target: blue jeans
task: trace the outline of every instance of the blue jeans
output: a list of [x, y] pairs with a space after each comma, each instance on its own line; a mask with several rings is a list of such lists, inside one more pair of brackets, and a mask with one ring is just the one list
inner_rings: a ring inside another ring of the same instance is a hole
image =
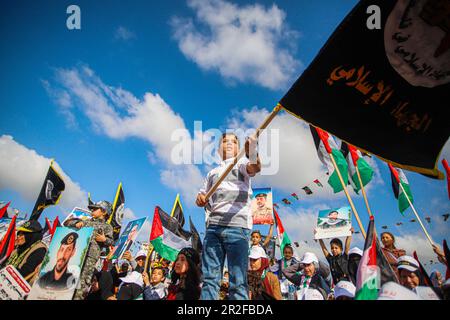
[[203, 247], [202, 258], [203, 284], [201, 294], [201, 300], [218, 300], [218, 295], [225, 259], [227, 257], [229, 276], [229, 300], [248, 300], [248, 285], [247, 280], [248, 256], [250, 233], [250, 229], [235, 227], [227, 227], [216, 225], [211, 225], [206, 229]]

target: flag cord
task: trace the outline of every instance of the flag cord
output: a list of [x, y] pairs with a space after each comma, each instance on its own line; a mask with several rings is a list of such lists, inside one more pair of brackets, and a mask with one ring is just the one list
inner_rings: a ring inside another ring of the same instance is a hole
[[408, 202], [415, 215], [419, 222], [423, 230], [431, 245], [434, 246], [434, 244], [430, 236], [424, 226], [420, 218], [411, 201], [402, 184], [403, 183], [399, 183], [400, 188], [401, 186], [402, 191], [405, 195]]
[[355, 217], [357, 221], [364, 239], [366, 239], [366, 234], [355, 207], [353, 202], [349, 194], [339, 169], [332, 153], [329, 153], [331, 159], [337, 173], [342, 186], [350, 205], [354, 213]]
[[[243, 148], [242, 148], [238, 154], [234, 159], [234, 160], [227, 168], [207, 193], [204, 200], [208, 201], [209, 199], [216, 190], [221, 183], [231, 171], [238, 161], [245, 153], [245, 143]], [[277, 104], [261, 125], [252, 136], [254, 138], [258, 138], [262, 130], [264, 130], [270, 123], [275, 117], [277, 114], [282, 108], [280, 104]]]

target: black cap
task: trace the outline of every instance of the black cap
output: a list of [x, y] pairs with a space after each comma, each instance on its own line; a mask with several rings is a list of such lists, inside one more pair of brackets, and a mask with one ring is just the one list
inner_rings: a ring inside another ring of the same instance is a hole
[[29, 233], [42, 232], [42, 228], [39, 222], [35, 220], [31, 220], [27, 221], [22, 225], [18, 228], [17, 227], [17, 232], [27, 232]]
[[61, 244], [68, 245], [73, 243], [75, 247], [76, 244], [76, 241], [78, 237], [78, 234], [75, 232], [71, 232], [65, 236], [61, 241]]
[[258, 197], [263, 197], [267, 198], [267, 194], [265, 193], [258, 193], [255, 197], [255, 198]]

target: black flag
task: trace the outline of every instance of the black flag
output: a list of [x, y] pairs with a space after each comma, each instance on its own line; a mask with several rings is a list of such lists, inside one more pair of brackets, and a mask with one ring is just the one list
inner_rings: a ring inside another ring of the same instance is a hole
[[123, 189], [122, 187], [122, 183], [119, 183], [114, 200], [111, 214], [108, 220], [108, 222], [113, 228], [113, 237], [115, 242], [119, 237], [121, 229], [123, 216], [124, 214], [124, 207], [125, 199]]
[[94, 205], [94, 203], [91, 199], [91, 195], [92, 194], [88, 193], [88, 206]]
[[[450, 134], [447, 113], [450, 97], [450, 52], [448, 28], [449, 1], [405, 1], [361, 0], [333, 33], [314, 60], [279, 103], [290, 113], [328, 132], [366, 152], [372, 153], [398, 167], [435, 177], [443, 178], [443, 173], [436, 168], [439, 155]], [[366, 10], [371, 4], [381, 8], [380, 29], [370, 29], [366, 24], [370, 20]]]
[[180, 198], [179, 194], [177, 194], [173, 207], [171, 212], [171, 216], [178, 220], [178, 221], [182, 227], [184, 226], [185, 222], [184, 214], [183, 213], [183, 209], [181, 205]]
[[62, 194], [65, 189], [65, 183], [61, 177], [53, 167], [53, 161], [52, 161], [49, 168], [42, 187], [40, 193], [33, 209], [29, 220], [38, 220], [40, 216], [44, 209], [51, 205], [57, 204]]
[[200, 237], [200, 236], [191, 219], [191, 217], [189, 217], [190, 231], [192, 235], [191, 238], [192, 246], [200, 255], [202, 251], [202, 243]]

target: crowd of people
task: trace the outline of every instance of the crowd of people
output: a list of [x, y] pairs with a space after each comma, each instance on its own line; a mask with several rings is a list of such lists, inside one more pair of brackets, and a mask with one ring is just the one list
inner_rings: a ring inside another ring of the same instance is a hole
[[[240, 159], [230, 174], [219, 186], [210, 199], [206, 199], [207, 192], [235, 157], [239, 149], [239, 139], [233, 134], [224, 134], [220, 146], [223, 162], [207, 174], [203, 188], [199, 191], [196, 202], [199, 207], [204, 207], [206, 215], [206, 230], [201, 253], [190, 247], [181, 249], [174, 261], [169, 261], [157, 255], [150, 258], [147, 251], [141, 250], [134, 256], [127, 250], [119, 260], [112, 260], [101, 253], [113, 245], [113, 229], [106, 221], [111, 213], [111, 204], [105, 200], [90, 205], [92, 220], [69, 222], [66, 226], [76, 229], [92, 227], [94, 231], [73, 299], [80, 300], [288, 300], [355, 300], [358, 278], [358, 271], [363, 251], [356, 247], [351, 248], [352, 236], [347, 237], [344, 243], [338, 238], [329, 240], [329, 250], [323, 240], [318, 240], [325, 260], [320, 260], [314, 252], [305, 252], [299, 258], [289, 243], [281, 244], [281, 260], [267, 254], [266, 249], [273, 232], [273, 225], [267, 238], [263, 242], [261, 233], [253, 228], [249, 207], [250, 179], [260, 171], [260, 160], [255, 150], [256, 141], [251, 139], [246, 142], [246, 158]], [[381, 234], [382, 252], [395, 274], [396, 281], [386, 282], [379, 289], [378, 299], [450, 299], [450, 280], [445, 281], [437, 270], [430, 275], [431, 284], [425, 282], [426, 276], [421, 269], [418, 261], [403, 250], [395, 247], [395, 236], [387, 231]], [[42, 242], [43, 230], [38, 221], [29, 221], [17, 229], [16, 248], [2, 266], [13, 265], [31, 285], [35, 281], [48, 247]], [[64, 246], [61, 258], [49, 274], [48, 281], [58, 282], [64, 280], [64, 255], [70, 256], [70, 246], [76, 239], [66, 238], [60, 243]], [[440, 262], [447, 266], [445, 255], [438, 246], [433, 246]]]

